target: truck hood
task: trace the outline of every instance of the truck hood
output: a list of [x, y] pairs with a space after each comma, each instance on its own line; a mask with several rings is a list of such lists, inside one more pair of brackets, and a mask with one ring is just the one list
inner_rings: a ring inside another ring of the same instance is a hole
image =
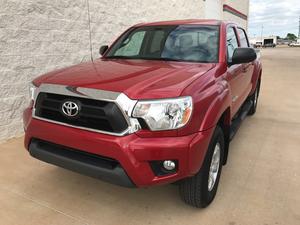
[[162, 98], [167, 98], [180, 96], [185, 87], [215, 66], [216, 64], [204, 63], [171, 62], [152, 60], [143, 60], [99, 59], [92, 62], [84, 63], [55, 71], [49, 73], [37, 78], [34, 82], [38, 85], [42, 83], [66, 85], [66, 86], [83, 87], [124, 93], [132, 99], [149, 99]]

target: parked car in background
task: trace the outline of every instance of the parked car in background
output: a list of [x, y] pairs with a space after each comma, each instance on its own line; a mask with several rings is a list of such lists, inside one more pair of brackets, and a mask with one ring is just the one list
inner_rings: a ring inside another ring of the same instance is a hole
[[300, 42], [293, 42], [295, 43], [290, 43], [289, 46], [292, 47], [300, 47]]
[[155, 185], [179, 182], [180, 195], [185, 202], [196, 207], [206, 207], [212, 202], [216, 194], [223, 165], [227, 162], [229, 144], [246, 116], [255, 114], [260, 90], [262, 66], [254, 49], [250, 47], [247, 35], [244, 29], [233, 23], [214, 20], [185, 20], [139, 24], [130, 28], [117, 39], [111, 47], [103, 46], [99, 49], [102, 57], [92, 62], [84, 63], [48, 73], [35, 79], [30, 88], [31, 103], [24, 112], [25, 146], [33, 157], [55, 165], [126, 187], [147, 187]]
[[262, 46], [262, 42], [257, 42], [252, 46], [255, 48], [261, 48]]

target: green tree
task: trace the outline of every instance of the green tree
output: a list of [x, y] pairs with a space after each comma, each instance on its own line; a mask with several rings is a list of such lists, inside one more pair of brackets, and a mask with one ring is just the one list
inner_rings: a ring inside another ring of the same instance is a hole
[[286, 39], [293, 41], [297, 40], [297, 36], [295, 34], [289, 33], [288, 33], [286, 37]]

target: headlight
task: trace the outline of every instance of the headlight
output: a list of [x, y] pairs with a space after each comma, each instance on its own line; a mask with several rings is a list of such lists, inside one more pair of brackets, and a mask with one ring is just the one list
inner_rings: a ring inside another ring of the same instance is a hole
[[189, 120], [192, 113], [193, 104], [192, 102], [192, 98], [188, 96], [189, 97], [185, 97], [170, 99], [159, 100], [147, 101], [138, 101], [133, 111], [132, 116], [138, 118], [142, 118], [147, 124], [150, 129], [154, 131], [157, 130], [171, 130], [180, 128], [184, 126]]
[[37, 88], [33, 83], [30, 83], [29, 88], [29, 92], [30, 100], [34, 100]]

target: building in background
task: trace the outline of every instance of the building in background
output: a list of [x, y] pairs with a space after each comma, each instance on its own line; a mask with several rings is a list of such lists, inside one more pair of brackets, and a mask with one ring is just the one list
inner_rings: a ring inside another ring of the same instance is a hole
[[272, 36], [268, 36], [258, 37], [250, 38], [250, 44], [254, 46], [255, 47], [274, 47], [278, 44], [278, 40], [277, 36], [271, 35]]
[[2, 0], [0, 10], [0, 119], [0, 141], [23, 134], [23, 127], [21, 118], [23, 109], [29, 103], [28, 94], [28, 83], [39, 75], [53, 70], [82, 62], [90, 59], [92, 54], [94, 58], [99, 57], [99, 46], [110, 43], [126, 29], [136, 23], [154, 21], [198, 18], [221, 19], [230, 20], [238, 23], [246, 29], [249, 6], [249, 0], [146, 0], [114, 0], [68, 0], [58, 1], [44, 0], [40, 1], [36, 0], [27, 1], [21, 0]]
[[248, 28], [249, 3], [249, 0], [204, 0], [205, 7], [203, 7], [205, 10], [205, 18], [219, 18], [217, 19], [232, 21], [237, 23], [241, 26], [246, 29]]

